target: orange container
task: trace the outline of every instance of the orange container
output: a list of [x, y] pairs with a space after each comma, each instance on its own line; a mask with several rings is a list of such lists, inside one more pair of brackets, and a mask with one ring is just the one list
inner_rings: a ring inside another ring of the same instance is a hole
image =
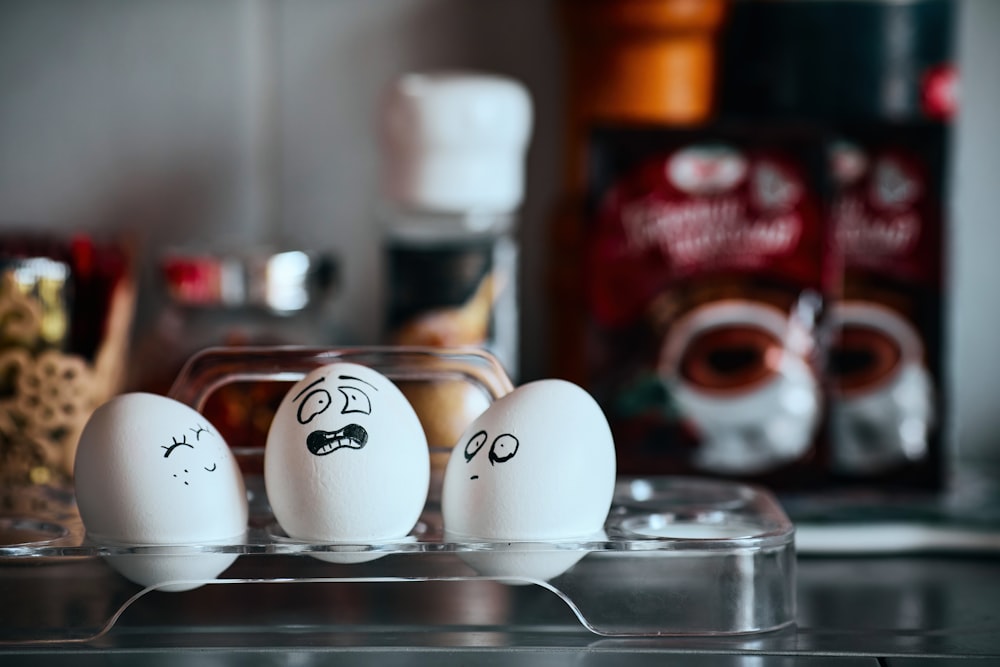
[[722, 24], [727, 4], [725, 0], [573, 0], [562, 5], [569, 35], [573, 108], [586, 117], [594, 119], [686, 124], [704, 120], [711, 112], [716, 62], [716, 33]]
[[551, 225], [549, 279], [551, 291], [551, 373], [581, 382], [584, 362], [583, 318], [584, 314], [580, 259], [582, 255], [582, 207], [587, 169], [587, 146], [591, 131], [598, 126], [632, 124], [674, 126], [688, 126], [704, 123], [713, 116], [717, 62], [717, 36], [725, 21], [728, 0], [563, 0], [561, 12], [568, 39], [568, 92], [564, 198]]

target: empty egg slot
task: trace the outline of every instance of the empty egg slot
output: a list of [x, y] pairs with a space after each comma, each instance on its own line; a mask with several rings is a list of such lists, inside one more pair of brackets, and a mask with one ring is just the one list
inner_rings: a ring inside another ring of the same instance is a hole
[[623, 536], [663, 539], [692, 540], [727, 540], [752, 538], [759, 535], [763, 532], [759, 526], [736, 521], [727, 512], [717, 511], [691, 513], [689, 512], [675, 513], [670, 512], [647, 514], [625, 518], [619, 523]]
[[0, 519], [0, 545], [7, 546], [36, 546], [48, 544], [62, 538], [66, 537], [69, 533], [68, 529], [60, 524], [28, 518], [4, 517]]
[[648, 510], [660, 512], [695, 511], [715, 511], [736, 512], [746, 508], [754, 497], [753, 491], [744, 485], [716, 481], [706, 482], [697, 478], [683, 479], [674, 479], [668, 484], [658, 483], [654, 480], [642, 478], [622, 479], [617, 484], [613, 506], [620, 512], [627, 512], [631, 510]]

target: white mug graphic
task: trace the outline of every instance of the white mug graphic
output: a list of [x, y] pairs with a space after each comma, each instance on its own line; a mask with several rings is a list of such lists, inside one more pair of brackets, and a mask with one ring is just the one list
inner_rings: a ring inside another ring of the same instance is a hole
[[760, 474], [801, 458], [810, 448], [821, 416], [820, 385], [805, 356], [811, 345], [810, 334], [779, 308], [747, 300], [724, 300], [698, 307], [674, 323], [661, 353], [660, 370], [679, 409], [695, 428], [701, 440], [693, 456], [693, 465], [708, 472], [727, 474]]
[[833, 392], [831, 411], [831, 440], [832, 466], [839, 472], [850, 474], [872, 474], [927, 457], [929, 433], [935, 422], [934, 384], [924, 361], [924, 347], [917, 330], [900, 315], [887, 307], [870, 302], [848, 301], [833, 305], [830, 319], [836, 335], [831, 357], [834, 361]]

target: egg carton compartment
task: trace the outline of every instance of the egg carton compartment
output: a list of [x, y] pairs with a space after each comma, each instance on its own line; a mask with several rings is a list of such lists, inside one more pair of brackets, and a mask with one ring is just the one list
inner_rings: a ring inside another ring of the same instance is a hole
[[[295, 631], [319, 625], [327, 631], [344, 631], [361, 621], [351, 615], [396, 597], [447, 626], [508, 626], [526, 622], [515, 613], [530, 604], [551, 608], [553, 596], [589, 631], [603, 636], [716, 635], [759, 633], [786, 627], [794, 622], [794, 551], [791, 525], [766, 493], [746, 486], [714, 481], [662, 477], [619, 480], [603, 539], [554, 542], [471, 543], [447, 541], [442, 534], [440, 513], [430, 502], [413, 532], [405, 539], [376, 544], [328, 544], [300, 542], [286, 538], [268, 513], [254, 513], [245, 540], [226, 544], [153, 546], [97, 546], [86, 543], [81, 526], [70, 524], [47, 541], [0, 546], [0, 590], [9, 603], [0, 610], [0, 643], [97, 642], [123, 622], [127, 628], [165, 608], [169, 620], [157, 617], [157, 624], [191, 624], [190, 610], [213, 608], [196, 633], [220, 626]], [[180, 562], [180, 569], [213, 558], [232, 559], [234, 563], [216, 579], [183, 579], [144, 589], [119, 576], [105, 561], [130, 561], [135, 568], [162, 558]], [[484, 560], [531, 568], [572, 565], [549, 580], [528, 575], [487, 576], [479, 572]], [[408, 589], [434, 584], [427, 592], [384, 593], [380, 588], [390, 584]], [[259, 611], [261, 598], [273, 616], [247, 616], [250, 608]], [[182, 592], [165, 592], [177, 584], [204, 584]]]
[[[272, 516], [259, 466], [262, 449], [230, 442], [241, 458], [251, 511], [245, 537], [224, 543], [176, 545], [96, 545], [89, 542], [71, 503], [56, 497], [50, 513], [0, 519], [0, 594], [9, 603], [0, 607], [0, 644], [101, 642], [149, 618], [199, 633], [220, 627], [277, 632], [300, 632], [304, 626], [342, 633], [359, 622], [393, 626], [400, 621], [393, 609], [419, 607], [418, 618], [431, 629], [545, 624], [554, 604], [593, 634], [605, 636], [705, 636], [753, 634], [774, 631], [795, 624], [795, 567], [794, 528], [775, 499], [766, 490], [734, 482], [676, 477], [619, 478], [602, 533], [585, 539], [520, 542], [456, 541], [445, 536], [440, 507], [441, 477], [451, 451], [440, 438], [453, 438], [488, 404], [513, 389], [509, 379], [492, 356], [480, 351], [403, 348], [218, 348], [196, 355], [181, 374], [170, 395], [201, 411], [216, 390], [235, 382], [295, 382], [312, 369], [338, 360], [371, 366], [399, 384], [413, 388], [414, 402], [431, 442], [432, 476], [428, 500], [416, 526], [406, 538], [371, 544], [311, 543], [288, 538]], [[176, 564], [177, 580], [146, 588], [133, 584], [109, 567], [141, 567], [156, 561]], [[198, 563], [212, 559], [233, 561], [217, 578], [198, 577]], [[267, 599], [267, 613], [247, 599]], [[383, 606], [373, 622], [364, 610]], [[456, 417], [456, 405], [467, 410]]]

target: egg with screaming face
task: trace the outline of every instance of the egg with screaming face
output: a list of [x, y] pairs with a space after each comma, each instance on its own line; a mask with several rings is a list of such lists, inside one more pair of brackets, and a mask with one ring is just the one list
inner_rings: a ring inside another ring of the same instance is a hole
[[154, 586], [167, 591], [189, 590], [215, 578], [235, 560], [237, 554], [196, 551], [174, 555], [117, 553], [122, 546], [195, 546], [241, 542], [247, 526], [248, 508], [244, 483], [236, 461], [224, 439], [202, 415], [185, 404], [163, 396], [145, 393], [128, 393], [117, 396], [98, 408], [91, 416], [81, 434], [75, 460], [75, 489], [78, 506], [90, 542], [115, 548], [106, 560], [124, 576], [143, 586]]
[[527, 383], [496, 401], [467, 428], [449, 458], [442, 489], [442, 515], [447, 538], [457, 542], [532, 542], [510, 549], [459, 551], [463, 558], [482, 574], [499, 577], [515, 577], [546, 580], [564, 572], [585, 554], [582, 550], [560, 549], [556, 542], [603, 538], [603, 527], [612, 503], [616, 473], [615, 445], [608, 422], [597, 402], [583, 389], [567, 381], [552, 379]]
[[[264, 465], [266, 491], [276, 520], [290, 538], [315, 543], [346, 543], [352, 545], [367, 545], [406, 538], [417, 522], [427, 499], [430, 475], [429, 452], [425, 433], [415, 412], [400, 390], [385, 376], [369, 367], [340, 361], [312, 371], [290, 389], [277, 410], [267, 437]], [[331, 562], [361, 562], [379, 557], [379, 552], [343, 550], [313, 554]]]

